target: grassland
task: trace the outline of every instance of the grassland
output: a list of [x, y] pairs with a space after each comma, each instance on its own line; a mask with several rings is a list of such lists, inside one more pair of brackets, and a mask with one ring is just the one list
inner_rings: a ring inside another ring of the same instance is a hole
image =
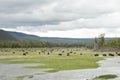
[[[82, 69], [91, 68], [95, 68], [99, 66], [96, 62], [97, 62], [103, 58], [93, 56], [94, 51], [93, 53], [91, 50], [87, 50], [71, 49], [54, 49], [51, 53], [49, 52], [52, 50], [48, 49], [38, 49], [35, 48], [31, 49], [1, 49], [2, 52], [0, 52], [0, 63], [9, 64], [26, 64], [35, 63], [39, 65], [35, 66], [25, 66], [25, 68], [45, 68], [52, 69], [47, 71], [50, 72], [55, 72], [63, 70], [71, 70]], [[28, 52], [28, 54], [26, 56], [22, 55], [22, 51], [24, 50], [24, 52]], [[66, 56], [66, 53], [70, 52], [71, 52], [69, 56]], [[62, 56], [61, 56], [57, 54], [62, 53]], [[42, 51], [44, 50], [45, 52], [43, 53]], [[50, 53], [49, 55], [48, 56], [48, 52]], [[15, 52], [14, 54], [12, 53]], [[80, 55], [81, 54], [83, 55]]]
[[94, 80], [104, 80], [113, 79], [117, 77], [116, 75], [110, 74], [108, 75], [103, 75], [95, 78]]

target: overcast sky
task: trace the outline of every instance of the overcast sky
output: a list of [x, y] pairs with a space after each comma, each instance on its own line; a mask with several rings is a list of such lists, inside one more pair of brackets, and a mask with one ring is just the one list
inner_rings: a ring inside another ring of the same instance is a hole
[[120, 37], [120, 0], [0, 0], [0, 29], [4, 29], [5, 30], [22, 32], [30, 34], [33, 34], [44, 37], [60, 37], [83, 38], [92, 37], [96, 37], [100, 34], [104, 32], [106, 37]]

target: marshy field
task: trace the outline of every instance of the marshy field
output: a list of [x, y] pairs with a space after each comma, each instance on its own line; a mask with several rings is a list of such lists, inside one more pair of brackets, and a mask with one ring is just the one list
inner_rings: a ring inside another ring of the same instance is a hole
[[118, 80], [120, 79], [118, 73], [120, 73], [119, 70], [116, 70], [119, 72], [114, 72], [110, 71], [110, 70], [112, 66], [112, 70], [116, 69], [119, 69], [120, 64], [119, 63], [120, 61], [119, 52], [100, 52], [84, 48], [1, 48], [0, 51], [0, 80], [67, 80], [104, 80], [113, 79], [111, 78]]

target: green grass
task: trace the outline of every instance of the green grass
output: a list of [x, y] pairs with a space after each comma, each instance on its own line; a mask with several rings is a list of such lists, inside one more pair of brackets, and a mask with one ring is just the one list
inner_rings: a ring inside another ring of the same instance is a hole
[[[65, 56], [67, 55], [59, 56], [54, 54], [52, 55], [45, 55], [33, 54], [29, 54], [26, 56], [24, 56], [20, 54], [10, 54], [6, 55], [4, 54], [0, 56], [4, 56], [7, 58], [0, 58], [0, 63], [13, 64], [27, 64], [36, 63], [39, 65], [35, 66], [27, 66], [24, 68], [49, 68], [53, 70], [48, 70], [48, 72], [55, 72], [63, 70], [71, 70], [82, 69], [91, 68], [95, 68], [99, 66], [96, 62], [97, 62], [103, 58], [97, 57], [96, 57], [89, 55], [85, 55], [79, 56], [81, 55], [77, 55]], [[43, 64], [45, 65], [40, 65]]]
[[108, 75], [102, 75], [98, 77], [97, 77], [94, 79], [92, 80], [104, 80], [113, 79], [117, 77], [116, 75], [110, 74]]
[[51, 68], [54, 70], [49, 70], [49, 72], [54, 72], [62, 70], [69, 70], [82, 69], [91, 68], [95, 68], [99, 66], [94, 62], [97, 62], [99, 59], [93, 57], [87, 56], [81, 56], [83, 57], [79, 56], [72, 56], [68, 57], [64, 56], [65, 57], [59, 57], [51, 58], [51, 59], [44, 61], [46, 60], [42, 61], [40, 61], [46, 65], [31, 66], [26, 67], [29, 68]]

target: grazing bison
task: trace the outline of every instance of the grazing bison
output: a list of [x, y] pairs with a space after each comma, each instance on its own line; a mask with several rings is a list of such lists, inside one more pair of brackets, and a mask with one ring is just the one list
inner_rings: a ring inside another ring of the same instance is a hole
[[22, 54], [26, 56], [26, 53], [24, 53]]
[[120, 56], [120, 54], [116, 54], [119, 56]]
[[62, 54], [60, 53], [57, 55], [62, 56]]
[[99, 54], [94, 54], [94, 56], [99, 56]]
[[67, 56], [70, 56], [70, 53], [67, 53]]
[[108, 56], [106, 54], [102, 54], [104, 56]]
[[25, 53], [28, 54], [28, 52]]
[[114, 56], [114, 54], [109, 53], [109, 56]]
[[49, 51], [47, 54], [48, 55], [50, 55]]
[[80, 55], [83, 55], [81, 52]]

